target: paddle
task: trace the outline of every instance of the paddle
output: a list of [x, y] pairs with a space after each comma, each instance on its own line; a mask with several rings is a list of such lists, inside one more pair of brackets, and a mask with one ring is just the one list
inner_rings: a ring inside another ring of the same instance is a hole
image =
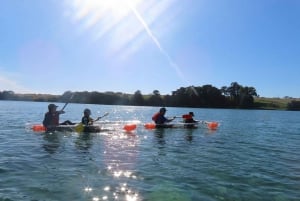
[[201, 121], [204, 122], [207, 126], [208, 128], [212, 130], [216, 130], [218, 128], [219, 124], [218, 122], [213, 122]]
[[69, 99], [68, 102], [66, 102], [62, 109], [59, 111], [63, 111], [72, 99], [74, 95], [74, 92]]
[[95, 120], [94, 119], [94, 123], [96, 121], [98, 121], [102, 118], [110, 114], [107, 112], [105, 114], [99, 117]]
[[[78, 132], [83, 132], [84, 130], [85, 125], [84, 125], [80, 122], [79, 124], [75, 126], [75, 131]], [[93, 122], [97, 121], [106, 116], [110, 113], [106, 112], [105, 114], [99, 117], [95, 120]]]
[[124, 125], [123, 129], [128, 132], [130, 132], [136, 129], [137, 125], [135, 124], [128, 124]]

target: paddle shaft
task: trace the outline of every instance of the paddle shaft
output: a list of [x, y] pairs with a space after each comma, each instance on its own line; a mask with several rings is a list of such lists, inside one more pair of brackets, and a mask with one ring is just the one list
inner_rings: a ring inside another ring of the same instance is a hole
[[95, 120], [94, 119], [94, 123], [95, 121], [99, 121], [100, 119], [108, 115], [110, 113], [106, 112], [105, 114], [99, 117]]
[[67, 101], [61, 110], [62, 112], [64, 110], [69, 103], [72, 98], [73, 98], [74, 94], [72, 94], [68, 101], [68, 103]]

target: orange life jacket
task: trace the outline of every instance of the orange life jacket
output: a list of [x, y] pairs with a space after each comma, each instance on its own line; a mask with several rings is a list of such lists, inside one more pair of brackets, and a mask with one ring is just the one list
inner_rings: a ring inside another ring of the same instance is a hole
[[160, 114], [158, 111], [157, 113], [156, 113], [152, 116], [152, 120], [156, 122]]
[[183, 117], [181, 118], [187, 119], [185, 120], [192, 119], [193, 119], [193, 116], [189, 114], [185, 114], [181, 116]]

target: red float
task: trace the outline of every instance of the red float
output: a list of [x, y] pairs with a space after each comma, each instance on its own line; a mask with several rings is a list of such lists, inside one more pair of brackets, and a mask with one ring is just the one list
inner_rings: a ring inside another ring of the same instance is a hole
[[156, 127], [154, 123], [147, 123], [143, 126], [147, 129], [154, 129]]
[[41, 124], [36, 124], [38, 125], [33, 125], [32, 128], [33, 131], [39, 132], [46, 131], [46, 128]]
[[131, 131], [135, 130], [137, 126], [135, 125], [137, 124], [127, 124], [122, 128], [126, 131]]

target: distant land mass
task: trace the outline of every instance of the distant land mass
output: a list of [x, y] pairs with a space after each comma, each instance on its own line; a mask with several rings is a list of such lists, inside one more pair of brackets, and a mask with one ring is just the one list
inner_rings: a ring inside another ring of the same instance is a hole
[[45, 102], [67, 102], [89, 104], [120, 105], [147, 106], [183, 107], [198, 108], [221, 108], [244, 109], [254, 109], [277, 110], [287, 110], [300, 111], [300, 99], [298, 98], [287, 97], [281, 98], [273, 98], [259, 97], [254, 87], [243, 86], [234, 81], [230, 86], [219, 89], [211, 85], [196, 86], [182, 87], [172, 92], [172, 95], [161, 95], [158, 90], [154, 90], [152, 94], [143, 95], [139, 89], [133, 94], [129, 94], [118, 92], [95, 92], [97, 91], [90, 92], [86, 91], [82, 92], [65, 91], [62, 95], [40, 94], [25, 94], [15, 93], [12, 91], [0, 91], [0, 100], [30, 101]]

